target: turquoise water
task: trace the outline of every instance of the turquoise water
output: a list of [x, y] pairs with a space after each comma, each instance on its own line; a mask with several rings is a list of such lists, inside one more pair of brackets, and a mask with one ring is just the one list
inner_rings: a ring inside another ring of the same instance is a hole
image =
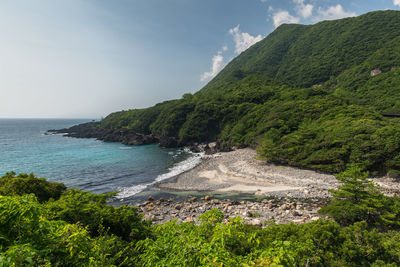
[[0, 119], [0, 176], [10, 171], [14, 171], [18, 173], [34, 173], [49, 180], [61, 182], [68, 186], [99, 193], [114, 191], [121, 191], [117, 198], [123, 199], [131, 197], [145, 189], [147, 185], [151, 184], [158, 180], [166, 179], [192, 167], [200, 161], [199, 156], [180, 149], [169, 149], [161, 148], [156, 145], [136, 146], [128, 146], [117, 143], [107, 143], [93, 139], [82, 139], [70, 138], [59, 135], [45, 135], [46, 130], [66, 128], [89, 120], [57, 119]]

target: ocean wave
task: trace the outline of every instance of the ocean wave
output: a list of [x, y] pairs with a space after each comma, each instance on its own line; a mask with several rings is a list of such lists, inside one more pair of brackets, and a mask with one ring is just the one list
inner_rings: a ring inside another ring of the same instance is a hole
[[120, 150], [128, 150], [132, 149], [132, 147], [119, 147]]
[[170, 168], [168, 173], [163, 174], [159, 175], [156, 179], [156, 183], [157, 182], [170, 178], [171, 178], [189, 170], [195, 167], [200, 163], [202, 158], [204, 154], [202, 153], [193, 153], [193, 155], [185, 160], [176, 164], [172, 167]]
[[148, 183], [150, 184], [141, 184], [129, 187], [123, 188], [116, 196], [117, 198], [122, 200], [125, 198], [135, 195], [139, 193], [145, 189], [150, 185], [153, 183]]
[[185, 153], [186, 152], [191, 154], [191, 156], [183, 161], [175, 164], [171, 167], [167, 173], [159, 175], [156, 178], [153, 182], [145, 184], [140, 184], [129, 187], [122, 188], [120, 192], [116, 196], [117, 198], [122, 199], [135, 195], [141, 192], [147, 188], [147, 187], [152, 185], [158, 182], [174, 177], [191, 169], [195, 167], [202, 162], [201, 160], [205, 153], [192, 153], [189, 149], [185, 149]]
[[39, 134], [43, 137], [50, 136], [63, 136], [67, 134], [68, 133], [62, 133], [50, 132], [44, 131], [46, 132], [42, 132]]

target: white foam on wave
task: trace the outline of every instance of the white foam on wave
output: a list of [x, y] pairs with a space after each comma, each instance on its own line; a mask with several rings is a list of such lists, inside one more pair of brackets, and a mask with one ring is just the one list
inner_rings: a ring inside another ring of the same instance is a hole
[[47, 132], [41, 132], [41, 134], [39, 135], [44, 136], [63, 136], [67, 134], [68, 133], [63, 133]]
[[117, 198], [122, 200], [122, 199], [135, 195], [139, 193], [148, 187], [151, 183], [149, 184], [141, 184], [129, 187], [123, 188], [121, 190], [116, 196]]
[[170, 168], [168, 173], [163, 174], [159, 175], [156, 179], [156, 183], [157, 182], [170, 178], [171, 178], [189, 170], [195, 167], [199, 164], [200, 164], [202, 158], [204, 154], [202, 153], [193, 153], [193, 155], [185, 160], [176, 164], [172, 167]]
[[119, 147], [119, 149], [124, 150], [129, 150], [133, 148], [131, 147]]
[[135, 195], [141, 192], [147, 188], [147, 187], [152, 185], [158, 182], [174, 177], [191, 169], [195, 167], [202, 162], [201, 160], [205, 153], [192, 153], [189, 149], [185, 149], [185, 152], [192, 154], [190, 157], [183, 161], [175, 164], [171, 167], [167, 173], [160, 175], [156, 177], [155, 181], [145, 184], [134, 185], [134, 186], [122, 188], [120, 192], [116, 196], [117, 198], [122, 199]]

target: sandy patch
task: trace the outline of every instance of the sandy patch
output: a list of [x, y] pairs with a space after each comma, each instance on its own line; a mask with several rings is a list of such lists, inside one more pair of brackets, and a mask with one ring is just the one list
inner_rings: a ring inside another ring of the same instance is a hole
[[324, 197], [328, 195], [327, 189], [337, 186], [337, 181], [332, 175], [322, 174], [317, 172], [284, 166], [278, 166], [271, 164], [267, 164], [263, 161], [257, 160], [255, 151], [251, 149], [240, 149], [234, 151], [205, 156], [201, 164], [189, 171], [182, 174], [171, 180], [164, 181], [156, 186], [163, 189], [172, 190], [205, 191], [246, 193], [264, 195], [274, 194], [285, 195], [290, 195], [302, 197], [308, 197], [313, 196]]
[[[280, 197], [284, 196], [304, 198], [324, 198], [330, 196], [329, 189], [336, 188], [340, 185], [337, 180], [333, 175], [321, 173], [310, 170], [306, 170], [288, 166], [284, 166], [269, 164], [264, 161], [256, 159], [257, 155], [255, 150], [248, 148], [205, 156], [200, 164], [196, 167], [172, 179], [164, 181], [155, 186], [165, 190], [205, 191], [214, 192], [226, 192], [245, 193]], [[386, 194], [398, 194], [400, 187], [398, 180], [390, 178], [374, 178], [373, 180], [384, 189]]]

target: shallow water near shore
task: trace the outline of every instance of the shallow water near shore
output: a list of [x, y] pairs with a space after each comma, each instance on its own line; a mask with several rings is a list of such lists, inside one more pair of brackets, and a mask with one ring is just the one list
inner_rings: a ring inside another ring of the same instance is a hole
[[253, 194], [239, 193], [229, 192], [229, 193], [202, 191], [175, 191], [158, 189], [150, 187], [146, 190], [124, 199], [113, 198], [110, 203], [117, 206], [124, 205], [135, 205], [140, 204], [146, 202], [149, 196], [151, 196], [156, 200], [161, 198], [165, 200], [171, 199], [176, 200], [182, 200], [194, 197], [199, 198], [199, 199], [208, 195], [212, 195], [213, 198], [220, 199], [240, 200], [249, 201], [259, 201], [265, 198], [261, 196], [256, 196]]
[[61, 129], [91, 120], [73, 119], [0, 119], [0, 177], [7, 172], [14, 171], [18, 173], [34, 173], [38, 176], [53, 181], [62, 182], [67, 186], [98, 193], [122, 191], [117, 197], [116, 202], [129, 198], [145, 189], [149, 185], [157, 181], [170, 178], [196, 165], [200, 161], [199, 156], [182, 149], [165, 149], [156, 145], [136, 146], [128, 146], [117, 143], [107, 143], [93, 139], [84, 139], [70, 138], [59, 135], [45, 135], [46, 131], [50, 129]]

